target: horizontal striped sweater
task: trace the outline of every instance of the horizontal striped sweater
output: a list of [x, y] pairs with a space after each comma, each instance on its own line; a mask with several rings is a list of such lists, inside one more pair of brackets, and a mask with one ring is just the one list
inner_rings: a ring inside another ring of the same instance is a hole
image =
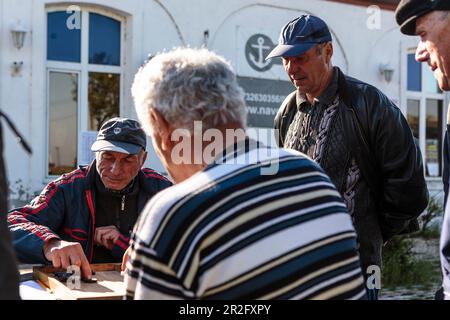
[[161, 192], [151, 199], [142, 213], [132, 236], [132, 248], [125, 278], [128, 298], [142, 299], [365, 299], [365, 289], [356, 247], [356, 235], [347, 209], [335, 187], [319, 166], [306, 156], [296, 151], [267, 147], [255, 142], [228, 150], [213, 164], [184, 181]]

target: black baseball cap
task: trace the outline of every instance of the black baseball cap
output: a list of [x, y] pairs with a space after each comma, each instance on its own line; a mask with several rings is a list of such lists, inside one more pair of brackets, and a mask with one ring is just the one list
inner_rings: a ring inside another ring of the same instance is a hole
[[91, 150], [95, 152], [104, 151], [111, 151], [129, 154], [136, 154], [146, 149], [146, 135], [141, 127], [139, 122], [135, 120], [127, 118], [120, 118], [116, 117], [105, 122], [101, 127], [98, 133], [96, 141], [92, 145]]
[[450, 10], [450, 0], [401, 0], [396, 10], [395, 15], [396, 20], [400, 27], [401, 32], [407, 35], [416, 35], [416, 20], [420, 17], [429, 13], [433, 11], [446, 11]]
[[309, 15], [302, 15], [287, 23], [281, 30], [277, 46], [272, 50], [266, 58], [266, 60], [275, 57], [288, 57], [299, 56], [303, 54], [314, 46], [321, 43], [328, 42], [332, 40], [331, 34], [325, 22], [321, 19], [315, 16]]

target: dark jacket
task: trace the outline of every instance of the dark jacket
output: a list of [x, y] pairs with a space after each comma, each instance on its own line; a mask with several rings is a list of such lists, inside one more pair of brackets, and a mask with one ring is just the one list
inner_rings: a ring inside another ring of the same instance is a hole
[[[428, 192], [425, 180], [421, 152], [415, 142], [410, 128], [405, 118], [399, 109], [377, 88], [353, 78], [344, 75], [337, 67], [336, 69], [339, 74], [338, 91], [340, 102], [338, 109], [345, 133], [344, 139], [361, 172], [362, 177], [368, 185], [376, 201], [379, 225], [384, 243], [394, 235], [418, 230], [417, 217], [426, 209], [428, 202]], [[283, 103], [275, 119], [275, 128], [279, 130], [278, 142], [282, 147], [289, 126], [293, 119], [297, 110], [294, 91]]]
[[436, 299], [440, 300], [444, 300], [443, 291], [450, 295], [450, 208], [447, 203], [449, 190], [450, 178], [449, 166], [450, 160], [450, 138], [449, 133], [450, 125], [447, 123], [444, 140], [443, 157], [444, 161], [443, 168], [444, 201], [444, 205], [445, 213], [443, 219], [441, 231], [440, 244], [440, 255], [441, 265], [443, 276], [443, 290], [440, 296], [436, 293]]
[[[54, 238], [67, 241], [80, 243], [88, 260], [92, 262], [94, 244], [95, 222], [95, 178], [97, 174], [95, 159], [90, 166], [80, 166], [78, 170], [63, 175], [46, 186], [39, 196], [34, 199], [30, 204], [22, 208], [13, 209], [9, 214], [8, 218], [9, 228], [13, 235], [13, 242], [19, 261], [26, 263], [48, 263], [43, 253], [44, 242]], [[137, 177], [139, 185], [138, 208], [140, 213], [150, 198], [159, 191], [171, 185], [169, 181], [161, 175], [150, 169], [145, 168], [138, 173]], [[112, 255], [118, 258], [122, 257], [129, 244], [129, 234], [122, 234], [114, 244]]]
[[19, 274], [17, 268], [15, 255], [11, 244], [10, 233], [7, 227], [6, 219], [7, 207], [7, 196], [8, 192], [6, 178], [5, 168], [3, 156], [3, 142], [2, 129], [0, 124], [0, 300], [19, 299]]
[[450, 177], [449, 167], [450, 159], [450, 140], [449, 133], [450, 125], [448, 124], [447, 124], [444, 138], [443, 155], [443, 175], [442, 175], [444, 190], [444, 201], [443, 205], [445, 209], [447, 201], [449, 191]]

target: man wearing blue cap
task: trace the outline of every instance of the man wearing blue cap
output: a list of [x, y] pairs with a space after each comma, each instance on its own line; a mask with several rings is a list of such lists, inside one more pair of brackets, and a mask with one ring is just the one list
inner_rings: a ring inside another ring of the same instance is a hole
[[83, 277], [88, 279], [91, 275], [90, 263], [120, 262], [129, 245], [129, 236], [140, 213], [150, 198], [159, 191], [171, 185], [167, 179], [150, 169], [142, 168], [146, 158], [146, 134], [136, 120], [124, 118], [113, 118], [103, 124], [91, 149], [96, 153], [96, 159], [88, 166], [82, 166], [73, 172], [63, 175], [47, 185], [38, 197], [22, 208], [13, 209], [8, 216], [9, 228], [13, 236], [13, 244], [19, 260], [24, 263], [51, 263], [55, 267], [67, 268], [72, 265], [79, 266]]
[[[420, 41], [416, 53], [416, 60], [419, 62], [424, 62], [429, 65], [441, 89], [446, 91], [450, 91], [450, 1], [446, 0], [402, 0], [399, 4], [396, 10], [396, 18], [397, 22], [400, 26], [401, 32], [407, 35], [416, 35], [420, 36]], [[440, 245], [440, 251], [443, 276], [443, 297], [438, 290], [437, 298], [441, 298], [450, 299], [450, 209], [447, 203], [442, 229]], [[447, 117], [447, 128], [444, 140], [444, 157], [443, 178], [445, 201], [448, 197], [450, 179], [449, 164], [450, 158], [450, 154], [449, 150], [450, 144], [448, 132], [450, 124], [450, 112]]]
[[[333, 50], [331, 34], [325, 22], [319, 18], [311, 15], [303, 15], [286, 24], [281, 31], [278, 44], [266, 58], [282, 57], [285, 69], [291, 81], [297, 89], [285, 99], [275, 119], [275, 129], [279, 130], [279, 144], [286, 148], [290, 148], [303, 152], [320, 164], [339, 190], [351, 214], [358, 235], [359, 249], [363, 271], [366, 272], [371, 265], [381, 266], [381, 246], [394, 235], [418, 229], [417, 218], [426, 207], [428, 202], [428, 193], [424, 177], [421, 152], [415, 142], [408, 124], [401, 112], [384, 94], [374, 87], [343, 74], [339, 68], [333, 66], [331, 61]], [[377, 299], [378, 288], [368, 282], [369, 299]]]

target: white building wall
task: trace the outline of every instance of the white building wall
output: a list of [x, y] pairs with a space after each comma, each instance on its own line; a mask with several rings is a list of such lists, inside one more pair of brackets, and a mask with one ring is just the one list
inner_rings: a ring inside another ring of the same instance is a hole
[[[32, 23], [33, 15], [31, 1], [23, 0], [17, 1], [0, 1], [0, 18], [1, 28], [0, 41], [1, 45], [0, 76], [0, 105], [3, 111], [11, 118], [35, 151], [35, 158], [39, 159], [39, 155], [42, 153], [36, 143], [41, 143], [39, 138], [41, 134], [39, 130], [33, 130], [35, 125], [33, 115], [40, 109], [40, 104], [35, 104], [32, 99], [32, 94], [33, 86], [30, 80], [33, 71], [32, 56], [34, 50], [40, 47], [32, 48], [32, 40], [29, 33], [23, 48], [20, 51], [13, 47], [10, 30], [12, 26], [16, 24], [20, 21], [21, 25], [29, 29]], [[9, 181], [13, 183], [21, 178], [24, 187], [31, 186], [32, 181], [37, 181], [35, 177], [37, 172], [32, 173], [33, 165], [28, 156], [16, 142], [15, 138], [9, 129], [3, 124], [3, 129], [5, 146], [4, 153]], [[23, 61], [23, 67], [20, 75], [13, 77], [11, 71], [11, 66], [13, 62], [20, 62]], [[40, 161], [34, 164], [40, 165]]]
[[[29, 158], [16, 142], [9, 130], [4, 126], [5, 156], [9, 180], [13, 183], [21, 178], [24, 187], [33, 192], [40, 191], [45, 183], [49, 181], [46, 175], [47, 119], [46, 48], [46, 6], [58, 4], [70, 5], [74, 4], [100, 6], [105, 10], [110, 10], [126, 19], [125, 29], [124, 64], [122, 116], [136, 117], [130, 92], [134, 74], [149, 54], [181, 45], [200, 46], [206, 43], [209, 48], [223, 55], [232, 62], [239, 76], [288, 80], [280, 64], [265, 72], [257, 72], [249, 67], [244, 55], [245, 37], [255, 33], [264, 33], [276, 43], [281, 26], [305, 11], [319, 16], [327, 22], [333, 34], [335, 50], [335, 63], [350, 75], [377, 86], [399, 104], [402, 100], [402, 85], [401, 54], [403, 37], [398, 30], [392, 11], [381, 10], [379, 29], [369, 29], [366, 24], [370, 16], [364, 7], [320, 0], [213, 0], [159, 0], [101, 0], [66, 2], [39, 0], [0, 0], [0, 106], [13, 120], [33, 148], [33, 155]], [[30, 31], [26, 36], [24, 47], [20, 51], [13, 47], [10, 32], [11, 26], [18, 21]], [[381, 63], [389, 63], [395, 70], [392, 81], [388, 84], [377, 71]], [[162, 170], [162, 165], [151, 150], [147, 164], [157, 170]], [[15, 61], [23, 61], [23, 68], [19, 76], [12, 76], [10, 66]], [[209, 38], [205, 39], [205, 30], [209, 31]], [[405, 105], [399, 105], [404, 112]]]

